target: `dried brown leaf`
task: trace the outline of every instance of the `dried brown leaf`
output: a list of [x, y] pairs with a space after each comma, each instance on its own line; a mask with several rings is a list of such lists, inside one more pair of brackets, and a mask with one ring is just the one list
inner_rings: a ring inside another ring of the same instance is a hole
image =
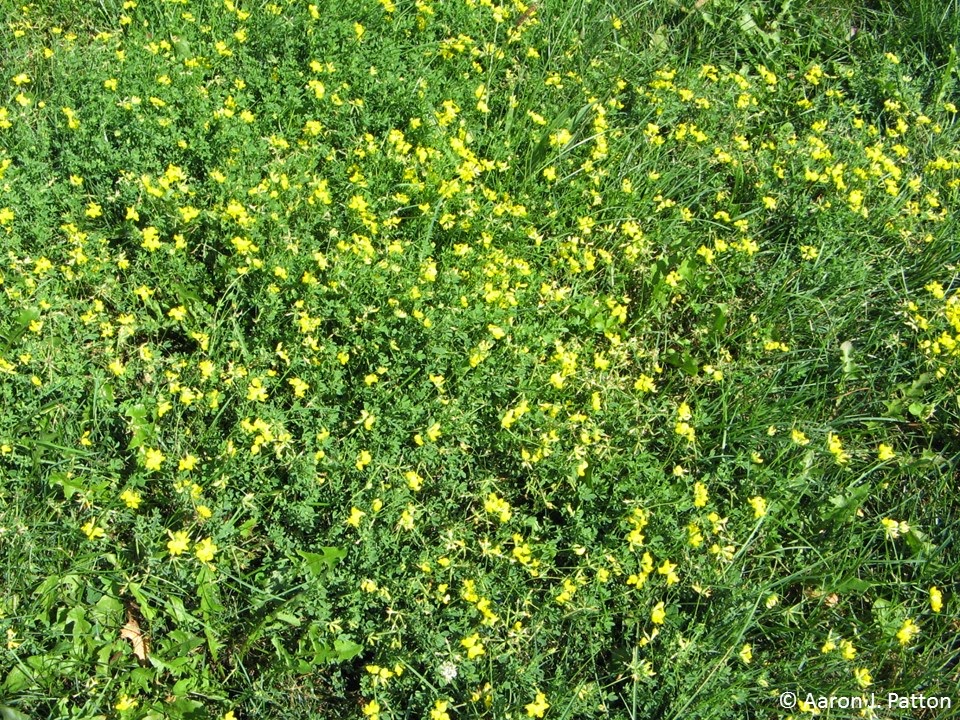
[[148, 641], [142, 632], [136, 619], [132, 613], [128, 612], [127, 617], [127, 622], [120, 631], [120, 637], [130, 641], [134, 653], [142, 664], [146, 664], [149, 651], [149, 645]]

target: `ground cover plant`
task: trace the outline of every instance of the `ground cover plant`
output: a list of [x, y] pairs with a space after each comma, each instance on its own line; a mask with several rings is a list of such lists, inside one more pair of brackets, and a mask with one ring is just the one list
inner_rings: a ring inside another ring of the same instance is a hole
[[[960, 272], [956, 2], [702, 1], [343, 0], [213, 1], [0, 2], [0, 574], [0, 714], [2, 718], [528, 718], [955, 717], [960, 701], [957, 632]], [[862, 698], [876, 693], [878, 708], [816, 707], [821, 698]], [[888, 692], [914, 700], [888, 708]]]

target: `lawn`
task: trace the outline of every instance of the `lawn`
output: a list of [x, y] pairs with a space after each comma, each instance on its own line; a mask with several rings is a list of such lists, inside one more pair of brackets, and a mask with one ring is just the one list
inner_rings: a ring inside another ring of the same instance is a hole
[[0, 0], [0, 718], [4, 720], [499, 719], [960, 718], [959, 506], [960, 412], [960, 0], [341, 0], [141, 0]]

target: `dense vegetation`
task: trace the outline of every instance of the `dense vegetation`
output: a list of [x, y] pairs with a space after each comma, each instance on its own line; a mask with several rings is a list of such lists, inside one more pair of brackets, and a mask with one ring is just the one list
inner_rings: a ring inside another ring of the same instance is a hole
[[[957, 633], [960, 293], [957, 2], [503, 0], [186, 1], [0, 2], [0, 549], [0, 718], [626, 718], [861, 717], [859, 709], [809, 707], [812, 697], [949, 696], [959, 681]], [[877, 716], [954, 716], [929, 704]]]

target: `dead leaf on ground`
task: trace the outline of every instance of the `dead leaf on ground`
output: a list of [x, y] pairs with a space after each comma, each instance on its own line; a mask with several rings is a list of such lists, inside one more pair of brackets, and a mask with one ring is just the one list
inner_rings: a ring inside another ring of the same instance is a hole
[[142, 664], [146, 664], [149, 651], [149, 645], [148, 641], [142, 632], [134, 615], [128, 609], [127, 618], [127, 622], [120, 631], [120, 638], [129, 640], [132, 646], [133, 652]]

